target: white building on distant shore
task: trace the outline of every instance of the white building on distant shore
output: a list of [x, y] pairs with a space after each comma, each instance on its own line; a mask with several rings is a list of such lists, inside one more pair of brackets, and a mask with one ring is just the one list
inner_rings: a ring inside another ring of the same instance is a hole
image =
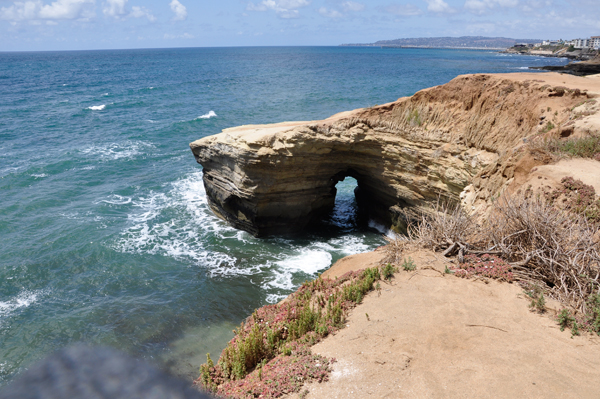
[[544, 40], [542, 43], [542, 45], [547, 46], [553, 46], [561, 44], [562, 41], [556, 40]]
[[541, 43], [537, 43], [534, 45], [535, 47], [548, 46], [562, 46], [560, 45], [572, 46], [577, 49], [591, 49], [600, 50], [600, 36], [590, 36], [592, 38], [576, 39], [565, 41], [561, 39], [559, 40], [545, 40]]
[[589, 47], [589, 39], [585, 38], [587, 39], [575, 39], [574, 42], [573, 47], [578, 49], [587, 48]]

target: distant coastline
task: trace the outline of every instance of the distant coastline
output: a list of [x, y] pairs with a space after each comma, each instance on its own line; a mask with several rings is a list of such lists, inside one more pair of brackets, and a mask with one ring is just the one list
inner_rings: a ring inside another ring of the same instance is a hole
[[382, 40], [372, 43], [357, 43], [341, 44], [341, 46], [380, 47], [406, 48], [451, 49], [493, 50], [505, 50], [516, 45], [518, 43], [535, 43], [540, 40], [534, 39], [517, 39], [501, 37], [469, 36], [462, 36], [460, 37], [439, 37], [417, 38], [404, 38], [389, 40]]
[[508, 48], [505, 47], [472, 47], [450, 46], [428, 46], [406, 45], [399, 46], [391, 45], [379, 45], [371, 44], [373, 45], [350, 44], [342, 44], [341, 47], [368, 47], [391, 48], [414, 49], [439, 49], [462, 50], [483, 50], [504, 51]]

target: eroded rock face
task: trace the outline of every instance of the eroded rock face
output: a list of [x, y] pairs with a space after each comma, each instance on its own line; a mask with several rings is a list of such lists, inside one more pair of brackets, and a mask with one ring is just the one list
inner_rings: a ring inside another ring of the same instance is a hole
[[[539, 129], [541, 112], [551, 103], [561, 110], [575, 105], [586, 93], [562, 88], [560, 97], [532, 75], [531, 80], [515, 80], [506, 75], [468, 75], [458, 77], [448, 84], [420, 91], [413, 96], [380, 106], [337, 114], [323, 121], [291, 122], [269, 125], [252, 125], [225, 129], [222, 133], [195, 141], [190, 145], [196, 159], [203, 166], [205, 187], [211, 209], [234, 226], [259, 236], [299, 231], [333, 208], [336, 193], [335, 184], [347, 176], [355, 177], [359, 185], [356, 193], [359, 207], [372, 217], [388, 225], [397, 223], [403, 208], [415, 210], [425, 209], [440, 199], [458, 203], [463, 190], [479, 172], [499, 164], [508, 152]], [[487, 187], [472, 188], [475, 198], [493, 195]]]

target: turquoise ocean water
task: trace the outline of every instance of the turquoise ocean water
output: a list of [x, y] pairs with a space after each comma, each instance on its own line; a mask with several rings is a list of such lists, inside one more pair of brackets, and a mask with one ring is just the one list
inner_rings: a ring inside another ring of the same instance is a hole
[[215, 359], [232, 335], [232, 329], [259, 306], [279, 300], [342, 256], [373, 249], [384, 242], [380, 230], [356, 225], [352, 179], [339, 183], [335, 211], [317, 230], [294, 238], [256, 239], [225, 224], [208, 211], [200, 171], [188, 147], [189, 142], [235, 125], [325, 118], [337, 112], [389, 102], [430, 86], [446, 83], [458, 74], [484, 72], [518, 72], [535, 65], [563, 64], [567, 61], [478, 51], [328, 47], [295, 47], [287, 48], [214, 48], [22, 53], [0, 53], [0, 387], [39, 358], [74, 342], [109, 345], [156, 362], [187, 378], [193, 378], [209, 350]]

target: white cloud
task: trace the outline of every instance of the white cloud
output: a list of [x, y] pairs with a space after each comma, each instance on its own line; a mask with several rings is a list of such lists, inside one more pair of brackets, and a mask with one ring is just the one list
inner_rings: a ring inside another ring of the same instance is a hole
[[177, 0], [172, 0], [169, 5], [171, 9], [175, 15], [172, 20], [177, 21], [186, 19], [188, 14], [187, 12], [187, 8], [181, 3]]
[[352, 1], [347, 1], [342, 3], [342, 8], [346, 11], [361, 11], [365, 8], [364, 4]]
[[167, 40], [180, 39], [193, 39], [195, 36], [191, 34], [187, 33], [181, 34], [182, 35], [177, 35], [165, 33], [163, 38]]
[[263, 0], [262, 2], [256, 4], [249, 2], [245, 10], [252, 11], [264, 11], [271, 10], [275, 11], [277, 15], [281, 18], [296, 18], [300, 17], [298, 9], [309, 5], [311, 1], [307, 0]]
[[95, 5], [95, 0], [58, 0], [42, 7], [39, 14], [40, 18], [45, 19], [66, 19], [89, 18], [94, 16], [93, 6]]
[[269, 9], [263, 3], [255, 4], [251, 2], [247, 4], [246, 10], [251, 11], [258, 11], [263, 12], [261, 11], [266, 11]]
[[328, 18], [343, 18], [347, 13], [354, 12], [358, 12], [364, 10], [365, 5], [357, 2], [351, 1], [345, 1], [340, 3], [339, 3], [333, 8], [320, 7], [318, 10], [319, 14]]
[[95, 4], [95, 0], [58, 0], [49, 4], [45, 4], [40, 0], [35, 1], [15, 2], [11, 6], [0, 8], [0, 19], [13, 21], [34, 20], [42, 19], [51, 20], [62, 20], [85, 19], [91, 18], [95, 16], [94, 8]]
[[482, 14], [496, 7], [513, 8], [519, 5], [519, 0], [465, 0], [464, 8], [474, 13], [478, 14]]
[[326, 7], [320, 7], [318, 11], [320, 15], [330, 18], [339, 18], [343, 17], [343, 14], [336, 10], [330, 9], [324, 8]]
[[450, 7], [448, 3], [447, 3], [443, 0], [425, 0], [425, 1], [428, 5], [427, 10], [436, 13], [453, 13], [457, 11]]
[[105, 15], [110, 16], [117, 18], [126, 14], [125, 7], [128, 0], [107, 0], [104, 5], [103, 12]]
[[552, 5], [552, 1], [550, 0], [527, 0], [521, 7], [523, 11], [527, 12], [531, 12], [537, 9], [550, 6]]
[[118, 19], [130, 17], [135, 18], [141, 18], [145, 17], [151, 22], [156, 21], [156, 17], [146, 7], [140, 6], [132, 6], [131, 11], [127, 11], [126, 6], [128, 0], [107, 0], [104, 4], [103, 13], [108, 16]]
[[144, 7], [136, 6], [132, 6], [132, 9], [129, 15], [130, 16], [134, 18], [141, 18], [145, 17], [151, 22], [152, 22], [156, 21], [156, 17], [147, 9]]
[[424, 12], [419, 8], [412, 4], [395, 4], [385, 7], [384, 9], [387, 13], [394, 14], [400, 16], [413, 16], [420, 15]]

